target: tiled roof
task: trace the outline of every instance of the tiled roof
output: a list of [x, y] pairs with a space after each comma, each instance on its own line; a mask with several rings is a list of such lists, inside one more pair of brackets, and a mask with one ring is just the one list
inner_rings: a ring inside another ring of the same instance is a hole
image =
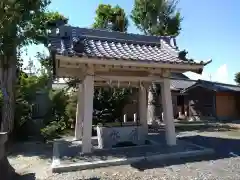
[[187, 76], [182, 73], [176, 73], [172, 72], [171, 75], [170, 85], [172, 90], [174, 90], [179, 91], [187, 88], [193, 85], [197, 82], [196, 80], [192, 80], [187, 77]]
[[220, 92], [229, 91], [240, 91], [240, 86], [228, 84], [221, 83], [208, 81], [200, 80], [199, 79], [198, 84], [200, 84], [204, 87], [208, 88], [212, 90]]
[[172, 72], [171, 73], [171, 78], [174, 79], [184, 79], [188, 80], [190, 78], [188, 77], [182, 73]]
[[190, 87], [196, 83], [196, 82], [195, 80], [179, 79], [171, 79], [170, 81], [171, 89], [178, 90], [182, 90]]
[[[195, 62], [191, 61], [182, 60], [178, 58], [178, 52], [177, 48], [171, 45], [171, 37], [148, 36], [135, 34], [130, 34], [118, 32], [111, 32], [104, 30], [94, 29], [90, 29], [67, 26], [63, 26], [59, 28], [59, 33], [56, 34], [52, 33], [49, 37], [50, 43], [52, 49], [57, 51], [57, 54], [69, 56], [82, 56], [98, 58], [113, 59], [131, 60], [140, 61], [151, 61], [163, 63], [173, 63], [184, 64], [188, 63], [195, 64]], [[201, 64], [205, 64], [202, 61]]]
[[223, 91], [223, 89], [229, 91], [233, 91], [240, 92], [240, 86], [234, 85], [224, 84], [218, 83], [220, 84], [215, 84], [215, 86], [218, 86], [218, 89], [222, 89]]
[[197, 80], [199, 81], [195, 81], [197, 82], [191, 86], [189, 86], [189, 87], [185, 89], [187, 91], [197, 86], [198, 86], [209, 89], [214, 91], [221, 92], [240, 92], [240, 86], [236, 85], [228, 84], [221, 83], [208, 81], [202, 80]]

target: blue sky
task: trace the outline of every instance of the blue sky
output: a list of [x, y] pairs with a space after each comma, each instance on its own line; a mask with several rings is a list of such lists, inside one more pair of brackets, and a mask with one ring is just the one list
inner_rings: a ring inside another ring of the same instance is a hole
[[[186, 74], [191, 78], [195, 79], [199, 78], [209, 80], [211, 76], [211, 80], [228, 83], [234, 83], [234, 74], [240, 70], [239, 52], [240, 36], [239, 37], [240, 27], [240, 12], [239, 10], [240, 4], [239, 0], [194, 0], [181, 0], [178, 6], [181, 11], [181, 13], [184, 18], [182, 24], [182, 29], [181, 33], [177, 39], [177, 42], [180, 49], [185, 49], [189, 52], [189, 56], [197, 60], [207, 60], [212, 58], [213, 62], [207, 66], [201, 76], [191, 73]], [[133, 6], [134, 0], [66, 0], [52, 0], [52, 4], [49, 6], [49, 10], [59, 11], [60, 13], [69, 18], [69, 24], [82, 27], [90, 27], [93, 23], [95, 15], [95, 11], [99, 4], [100, 3], [115, 5], [120, 5], [126, 12], [129, 16]], [[28, 48], [28, 56], [33, 57], [35, 53], [42, 50], [42, 46], [32, 46]], [[132, 33], [140, 33], [134, 26], [131, 21], [128, 31]]]

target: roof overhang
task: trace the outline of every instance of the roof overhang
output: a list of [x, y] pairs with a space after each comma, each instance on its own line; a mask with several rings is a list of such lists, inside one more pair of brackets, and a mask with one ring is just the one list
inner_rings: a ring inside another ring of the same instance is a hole
[[111, 69], [116, 67], [120, 68], [119, 70], [120, 72], [122, 68], [122, 72], [127, 69], [133, 71], [139, 71], [144, 70], [150, 72], [154, 74], [158, 74], [163, 71], [176, 72], [183, 73], [189, 71], [194, 72], [200, 74], [202, 73], [204, 66], [205, 66], [211, 62], [211, 60], [206, 62], [207, 63], [166, 63], [151, 61], [146, 61], [138, 60], [140, 61], [132, 60], [112, 59], [96, 58], [82, 57], [74, 56], [72, 57], [60, 55], [54, 55], [53, 61], [55, 69], [56, 76], [60, 77], [62, 76], [60, 72], [59, 73], [58, 68], [66, 68], [77, 69], [82, 68], [88, 66], [101, 66], [102, 69], [111, 67], [109, 68]]

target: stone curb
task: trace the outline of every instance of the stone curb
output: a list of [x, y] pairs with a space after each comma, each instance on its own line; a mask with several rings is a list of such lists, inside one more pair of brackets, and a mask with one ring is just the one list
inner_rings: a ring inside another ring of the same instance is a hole
[[157, 154], [153, 155], [130, 158], [126, 159], [126, 158], [110, 160], [103, 161], [99, 161], [82, 163], [60, 164], [55, 164], [53, 163], [51, 169], [52, 167], [52, 172], [57, 173], [73, 171], [80, 170], [91, 169], [110, 166], [124, 165], [129, 164], [143, 160], [150, 160], [148, 161], [155, 160], [161, 160], [169, 158], [182, 158], [196, 156], [211, 154], [215, 153], [214, 152], [214, 150], [209, 148], [204, 148], [206, 149], [190, 151], [185, 152], [181, 152], [165, 154]]
[[79, 170], [92, 169], [96, 168], [112, 166], [123, 165], [130, 164], [135, 162], [140, 161], [145, 159], [145, 157], [135, 157], [137, 158], [132, 158], [126, 159], [126, 158], [110, 160], [102, 161], [96, 161], [92, 163], [93, 162], [79, 163], [63, 164], [57, 165], [53, 165], [52, 163], [52, 172], [57, 173], [73, 171]]

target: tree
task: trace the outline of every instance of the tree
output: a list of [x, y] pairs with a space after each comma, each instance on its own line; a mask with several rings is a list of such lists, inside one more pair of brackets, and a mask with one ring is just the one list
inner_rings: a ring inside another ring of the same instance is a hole
[[[47, 36], [48, 30], [60, 23], [66, 23], [67, 19], [58, 13], [45, 12], [47, 5], [51, 2], [48, 0], [2, 0], [0, 3], [0, 83], [3, 96], [2, 117], [0, 127], [0, 131], [12, 132], [14, 125], [15, 96], [16, 80], [17, 73], [19, 73], [18, 67], [20, 58], [20, 48], [32, 42], [38, 43], [42, 43], [46, 46], [48, 44], [47, 40]], [[4, 175], [14, 171], [7, 159], [5, 156], [0, 165], [0, 169], [3, 169]]]
[[[94, 25], [93, 23], [93, 28], [97, 28], [108, 29], [114, 31], [126, 32], [128, 27], [128, 19], [125, 13], [124, 9], [118, 6], [112, 7], [111, 5], [101, 4], [97, 7], [96, 14]], [[76, 88], [79, 81], [78, 79], [69, 79], [71, 80], [67, 81], [68, 86], [71, 87]]]
[[66, 23], [67, 19], [63, 16], [56, 12], [46, 12], [46, 8], [50, 1], [48, 0], [23, 0], [19, 1], [15, 0], [3, 0], [0, 4], [0, 62], [0, 75], [1, 87], [4, 97], [4, 101], [2, 109], [2, 114], [1, 131], [11, 132], [14, 126], [13, 122], [14, 122], [15, 97], [16, 75], [17, 65], [20, 55], [20, 51], [21, 47], [30, 43], [43, 43], [46, 47], [48, 43], [47, 36], [49, 29], [56, 27], [58, 25]]
[[175, 36], [179, 34], [181, 29], [180, 24], [182, 19], [180, 15], [180, 13], [177, 9], [178, 0], [167, 0], [169, 1], [163, 0], [135, 0], [134, 7], [131, 14], [131, 18], [138, 29], [144, 33], [144, 34], [153, 35], [160, 35], [162, 36], [167, 35], [171, 35]]
[[[94, 93], [94, 116], [96, 120], [97, 121], [101, 120], [106, 122], [110, 120], [111, 121], [115, 119], [117, 119], [121, 116], [122, 108], [127, 101], [129, 97], [130, 91], [123, 89], [117, 88], [113, 90], [100, 89], [96, 89]], [[96, 14], [95, 21], [93, 25], [94, 28], [102, 28], [109, 29], [113, 31], [115, 31], [126, 32], [128, 27], [128, 20], [124, 11], [125, 10], [118, 6], [113, 7], [110, 5], [100, 4], [96, 10]]]
[[237, 84], [240, 85], [240, 72], [237, 72], [235, 75], [235, 79], [234, 79]]
[[26, 68], [24, 69], [27, 70], [29, 75], [32, 75], [36, 73], [36, 66], [34, 65], [34, 61], [30, 58], [28, 62], [28, 64]]
[[[135, 0], [134, 7], [131, 13], [131, 18], [138, 29], [142, 32], [147, 35], [155, 35], [164, 36], [168, 35], [175, 36], [179, 35], [181, 29], [180, 25], [182, 20], [180, 13], [177, 9], [178, 0], [136, 0]], [[148, 119], [149, 122], [155, 122], [156, 118], [156, 107], [159, 103], [158, 101], [160, 92], [160, 88], [159, 84], [153, 83], [149, 90], [148, 109], [149, 114]]]
[[131, 94], [130, 90], [125, 88], [117, 88], [106, 90], [105, 90], [101, 88], [100, 89], [96, 89], [94, 93], [94, 109], [93, 116], [94, 124], [111, 122], [117, 120], [121, 123], [121, 117], [124, 106], [128, 103], [129, 99], [129, 97]]
[[117, 31], [126, 32], [128, 27], [128, 20], [124, 11], [124, 10], [117, 5], [118, 6], [113, 7], [110, 5], [101, 4], [97, 7], [95, 21], [93, 25], [94, 28], [98, 28], [109, 29], [113, 31]]

